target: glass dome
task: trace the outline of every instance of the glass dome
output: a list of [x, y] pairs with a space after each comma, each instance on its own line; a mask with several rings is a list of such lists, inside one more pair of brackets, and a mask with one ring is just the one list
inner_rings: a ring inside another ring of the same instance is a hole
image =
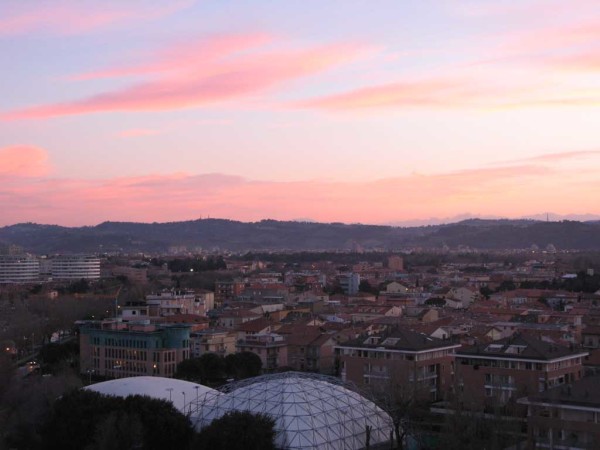
[[321, 375], [293, 372], [287, 372], [278, 374], [266, 375], [233, 383], [223, 387], [222, 392], [209, 392], [202, 396], [196, 407], [192, 406], [191, 419], [198, 431], [214, 420], [231, 411], [246, 411], [269, 415], [275, 420], [276, 444], [277, 448], [294, 449], [359, 449], [367, 447], [367, 427], [370, 427], [370, 445], [389, 441], [393, 428], [391, 419], [388, 414], [349, 385], [336, 378]]

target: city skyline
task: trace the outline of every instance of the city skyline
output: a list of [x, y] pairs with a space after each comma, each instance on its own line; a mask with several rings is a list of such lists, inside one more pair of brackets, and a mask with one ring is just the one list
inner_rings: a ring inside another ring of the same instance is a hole
[[11, 2], [0, 4], [0, 50], [7, 68], [0, 75], [0, 226], [29, 221], [74, 226], [113, 221], [165, 222], [210, 217], [247, 221], [266, 219], [387, 224], [473, 216], [518, 218], [550, 213], [600, 216], [600, 145], [599, 130], [600, 8], [596, 2], [520, 1], [511, 2], [415, 1], [378, 3], [376, 9], [367, 1], [233, 4], [184, 0], [172, 2]]

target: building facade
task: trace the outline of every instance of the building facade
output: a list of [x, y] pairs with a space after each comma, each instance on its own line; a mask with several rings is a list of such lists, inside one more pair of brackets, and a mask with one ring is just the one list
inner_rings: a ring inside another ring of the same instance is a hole
[[265, 333], [246, 336], [244, 340], [237, 340], [236, 347], [237, 352], [249, 351], [259, 356], [262, 362], [262, 367], [264, 372], [272, 372], [280, 368], [287, 366], [287, 343], [282, 335], [272, 333]]
[[80, 359], [81, 373], [93, 374], [106, 377], [117, 378], [136, 376], [154, 376], [171, 377], [175, 373], [177, 364], [186, 359], [190, 358], [190, 326], [184, 325], [151, 325], [147, 323], [127, 324], [111, 321], [88, 324], [81, 327], [80, 332]]
[[38, 259], [32, 256], [26, 255], [0, 255], [0, 284], [5, 283], [29, 283], [39, 281], [40, 275], [40, 264]]
[[201, 356], [206, 353], [215, 353], [223, 357], [229, 354], [235, 353], [236, 349], [237, 333], [231, 330], [215, 329], [208, 329], [197, 332], [191, 333], [192, 357], [196, 358]]
[[554, 345], [526, 335], [515, 335], [515, 336], [483, 345], [461, 348], [456, 354], [456, 375], [457, 387], [465, 404], [474, 407], [485, 405], [501, 405], [518, 398], [579, 380], [584, 374], [582, 362], [588, 352]]
[[99, 280], [101, 275], [100, 270], [100, 258], [92, 255], [60, 255], [51, 259], [51, 275], [53, 280], [79, 280], [83, 279], [90, 280]]
[[415, 395], [421, 398], [434, 401], [443, 398], [452, 386], [454, 354], [459, 345], [405, 329], [397, 329], [388, 333], [380, 335], [365, 336], [335, 347], [339, 360], [342, 380], [352, 382], [359, 386], [368, 387], [375, 391], [389, 391], [402, 390], [401, 395]]
[[600, 376], [584, 378], [571, 384], [529, 396], [518, 401], [528, 408], [527, 418], [528, 428], [528, 449], [560, 449], [579, 450], [600, 448], [600, 394], [597, 388], [600, 383]]

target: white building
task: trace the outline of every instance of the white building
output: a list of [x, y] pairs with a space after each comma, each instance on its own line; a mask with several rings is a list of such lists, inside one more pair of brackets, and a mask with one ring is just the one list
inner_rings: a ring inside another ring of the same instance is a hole
[[55, 257], [51, 261], [52, 279], [57, 280], [78, 280], [83, 279], [92, 280], [96, 280], [100, 279], [100, 258], [92, 255], [60, 255]]
[[149, 316], [167, 316], [179, 314], [194, 314], [204, 316], [209, 311], [214, 308], [214, 293], [209, 291], [202, 291], [198, 292], [192, 291], [184, 291], [166, 290], [156, 294], [151, 294], [146, 296], [146, 303], [149, 308]]
[[0, 283], [26, 283], [38, 281], [40, 276], [40, 264], [37, 258], [27, 255], [0, 255]]

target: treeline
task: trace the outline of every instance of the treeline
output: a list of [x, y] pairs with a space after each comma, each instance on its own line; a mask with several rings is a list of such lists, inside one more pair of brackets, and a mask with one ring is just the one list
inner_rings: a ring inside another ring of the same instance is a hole
[[14, 425], [0, 439], [0, 447], [37, 450], [128, 450], [132, 449], [159, 450], [171, 448], [182, 450], [211, 450], [274, 449], [274, 421], [270, 417], [243, 412], [228, 413], [197, 433], [190, 418], [177, 410], [170, 401], [137, 395], [124, 398], [103, 395], [92, 391], [77, 389], [66, 393], [53, 402], [51, 408], [46, 414], [30, 417], [28, 422]]
[[537, 282], [538, 281], [526, 281], [521, 283], [520, 287], [524, 289], [537, 289], [560, 290], [573, 292], [592, 293], [597, 292], [600, 288], [600, 274], [589, 275], [586, 271], [580, 271], [575, 278], [556, 278], [550, 281], [546, 280]]
[[257, 376], [261, 374], [262, 366], [262, 362], [259, 356], [251, 352], [232, 353], [224, 357], [215, 353], [206, 353], [198, 358], [193, 358], [185, 360], [178, 364], [174, 377], [185, 380], [211, 386], [217, 386], [223, 384], [229, 379], [234, 379], [238, 380]]
[[210, 256], [205, 258], [181, 258], [166, 260], [155, 258], [151, 259], [151, 264], [157, 266], [161, 266], [166, 263], [168, 268], [172, 272], [199, 272], [220, 270], [228, 268], [222, 256]]

